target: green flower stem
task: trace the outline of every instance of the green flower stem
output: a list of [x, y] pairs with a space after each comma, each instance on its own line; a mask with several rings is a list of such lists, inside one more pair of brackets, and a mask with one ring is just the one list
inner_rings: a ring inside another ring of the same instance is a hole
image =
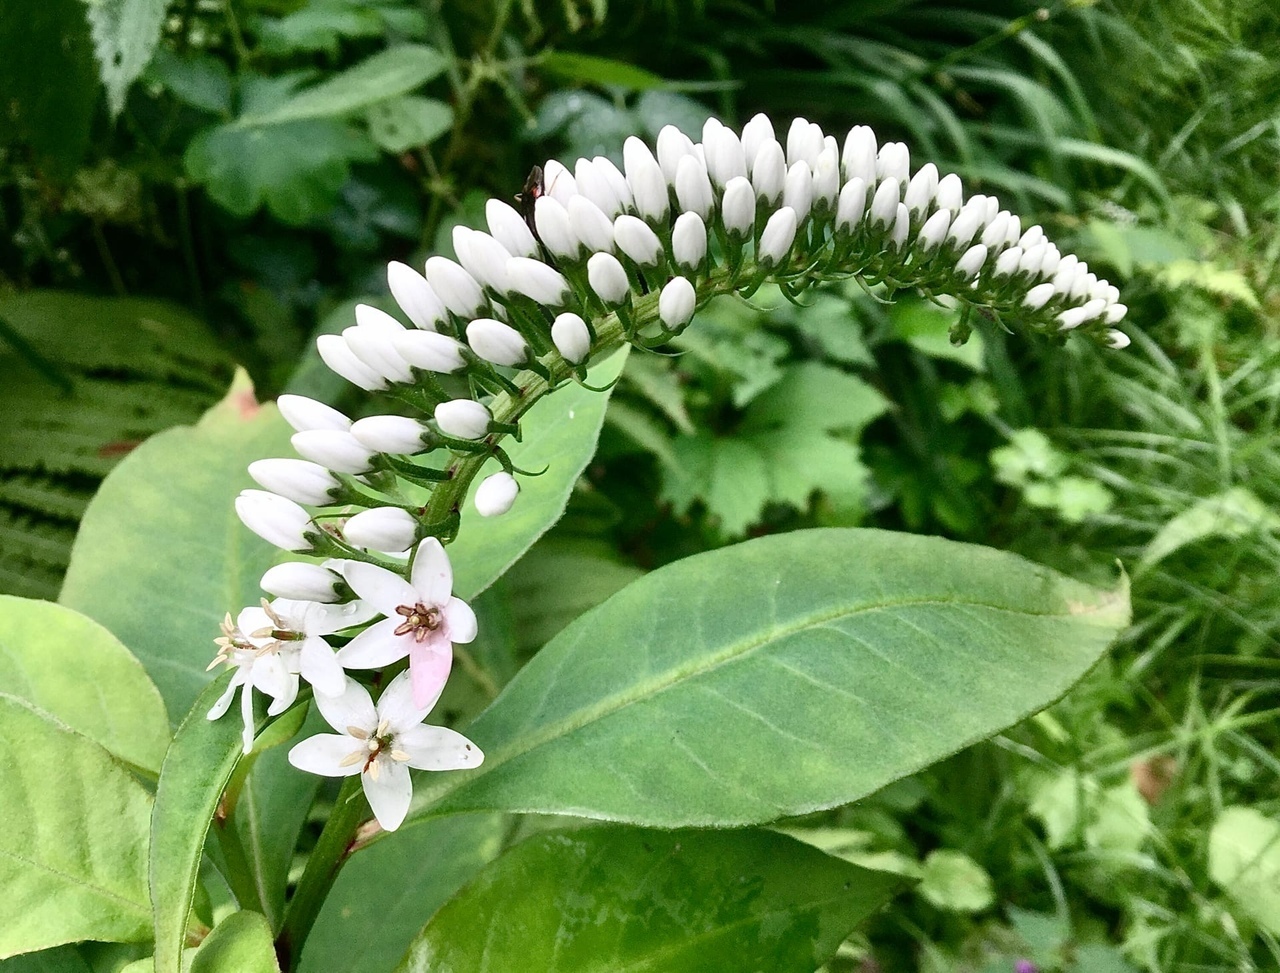
[[287, 910], [284, 923], [275, 945], [281, 969], [289, 971], [297, 968], [305, 941], [341, 868], [349, 856], [361, 825], [370, 815], [368, 804], [363, 796], [360, 775], [344, 778], [334, 809], [309, 857], [302, 877]]

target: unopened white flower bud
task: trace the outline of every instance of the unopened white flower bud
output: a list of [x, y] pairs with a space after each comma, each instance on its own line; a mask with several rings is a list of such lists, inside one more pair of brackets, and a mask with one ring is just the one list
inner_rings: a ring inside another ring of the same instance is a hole
[[759, 240], [757, 258], [759, 263], [767, 268], [781, 264], [789, 254], [795, 238], [798, 223], [795, 211], [785, 206], [775, 211], [768, 220]]
[[811, 169], [816, 165], [817, 159], [824, 146], [824, 134], [819, 126], [809, 122], [803, 118], [795, 118], [789, 128], [786, 143], [786, 159], [789, 167], [800, 161], [805, 161]]
[[395, 507], [378, 507], [362, 511], [349, 518], [342, 527], [342, 533], [345, 540], [353, 546], [381, 552], [396, 553], [410, 549], [416, 540], [418, 525], [416, 519], [405, 510]]
[[630, 188], [625, 177], [612, 160], [603, 156], [596, 156], [592, 160], [597, 172], [602, 175], [610, 187], [613, 194], [619, 201], [620, 211], [631, 207], [633, 202]]
[[964, 206], [963, 187], [959, 177], [953, 173], [949, 173], [940, 178], [934, 196], [934, 205], [939, 209], [949, 209], [954, 215]]
[[396, 350], [409, 365], [434, 373], [447, 374], [461, 370], [465, 365], [460, 342], [446, 335], [423, 331], [405, 331], [392, 339]]
[[685, 155], [679, 162], [674, 185], [677, 201], [682, 211], [696, 213], [705, 220], [709, 218], [713, 208], [714, 199], [711, 181], [705, 168], [694, 155]]
[[385, 377], [359, 359], [351, 350], [342, 335], [327, 334], [316, 337], [316, 346], [321, 358], [332, 371], [361, 388], [370, 391], [385, 389], [388, 385]]
[[567, 168], [557, 160], [548, 160], [543, 167], [544, 176], [543, 183], [546, 195], [566, 205], [571, 198], [579, 193], [575, 178]]
[[1023, 248], [1024, 252], [1028, 251], [1039, 244], [1045, 242], [1045, 233], [1040, 225], [1033, 225], [1022, 234], [1018, 241], [1019, 246]]
[[714, 116], [708, 116], [704, 122], [701, 134], [701, 142], [703, 146], [710, 144], [714, 139], [717, 132], [724, 127], [723, 123]]
[[899, 252], [903, 250], [909, 236], [911, 217], [910, 212], [904, 203], [898, 203], [897, 208], [897, 213], [890, 232], [888, 243], [893, 250]]
[[771, 140], [764, 143], [757, 152], [752, 171], [751, 179], [756, 194], [767, 206], [775, 206], [781, 200], [785, 186], [787, 170], [783, 149], [777, 141]]
[[873, 130], [866, 126], [855, 126], [850, 130], [844, 142], [841, 155], [841, 161], [846, 181], [859, 177], [868, 188], [875, 186], [877, 179], [877, 158], [878, 152], [877, 141]]
[[1022, 303], [1026, 307], [1032, 310], [1037, 310], [1045, 306], [1054, 295], [1054, 290], [1051, 283], [1043, 283], [1033, 287], [1024, 295]]
[[1096, 274], [1086, 271], [1087, 265], [1083, 260], [1067, 295], [1068, 299], [1073, 301], [1085, 299], [1089, 291], [1097, 282]]
[[750, 233], [755, 220], [756, 202], [754, 190], [748, 178], [739, 176], [732, 179], [726, 184], [721, 206], [722, 221], [726, 232], [735, 237], [747, 237]]
[[732, 129], [723, 126], [716, 130], [710, 142], [704, 144], [707, 155], [706, 159], [708, 175], [717, 187], [722, 188], [733, 178], [747, 176], [746, 158], [740, 139]]
[[704, 221], [695, 213], [683, 213], [675, 222], [672, 233], [672, 256], [678, 268], [691, 273], [701, 269], [707, 253], [708, 235]]
[[910, 160], [909, 151], [906, 145], [900, 142], [890, 142], [882, 146], [877, 156], [876, 169], [877, 179], [882, 180], [889, 178], [895, 178], [902, 186], [908, 182], [910, 175]]
[[341, 487], [340, 481], [325, 467], [309, 461], [300, 459], [283, 458], [258, 460], [249, 464], [248, 471], [251, 477], [266, 490], [299, 503], [317, 505], [330, 504], [333, 500], [333, 493]]
[[907, 206], [913, 217], [921, 217], [927, 212], [933, 201], [939, 179], [937, 168], [933, 163], [925, 163], [911, 178], [905, 191], [903, 201]]
[[340, 601], [340, 587], [342, 580], [337, 574], [319, 565], [300, 562], [287, 562], [270, 568], [261, 576], [260, 587], [266, 592], [276, 597], [294, 600], [328, 603]]
[[968, 249], [961, 257], [956, 265], [956, 272], [963, 277], [970, 278], [976, 276], [986, 260], [988, 253], [988, 248], [981, 243]]
[[661, 321], [668, 330], [678, 331], [684, 328], [692, 319], [696, 306], [696, 291], [692, 283], [685, 277], [674, 277], [662, 289], [659, 296], [658, 310]]
[[1079, 306], [1068, 308], [1059, 313], [1056, 318], [1060, 331], [1072, 330], [1089, 320], [1086, 308]]
[[488, 476], [478, 485], [474, 498], [474, 505], [480, 515], [486, 517], [500, 516], [510, 510], [519, 491], [518, 482], [508, 473], [503, 471]]
[[836, 209], [836, 229], [841, 232], [852, 233], [862, 218], [866, 208], [866, 185], [862, 179], [856, 177], [841, 187]]
[[950, 210], [942, 209], [936, 212], [925, 221], [917, 238], [918, 245], [922, 252], [926, 253], [937, 249], [946, 237], [950, 227], [951, 217]]
[[1001, 250], [1006, 246], [1005, 242], [1009, 225], [1010, 214], [1006, 211], [1002, 211], [985, 227], [979, 239], [981, 243], [987, 246], [989, 251], [995, 252]]
[[552, 254], [560, 258], [575, 259], [580, 253], [580, 242], [571, 226], [567, 209], [559, 200], [546, 196], [541, 196], [534, 202], [534, 217], [538, 237]]
[[426, 262], [426, 279], [451, 313], [463, 318], [469, 318], [478, 313], [486, 304], [481, 287], [477, 280], [457, 263], [442, 256], [432, 256]]
[[248, 489], [241, 491], [235, 501], [235, 509], [242, 523], [261, 538], [276, 546], [288, 551], [310, 551], [313, 545], [306, 538], [306, 533], [318, 533], [307, 512], [295, 502], [267, 491]]
[[455, 438], [467, 440], [478, 440], [487, 435], [492, 417], [488, 409], [483, 405], [470, 399], [455, 399], [436, 405], [434, 412], [434, 417], [442, 432]]
[[1114, 324], [1119, 322], [1126, 316], [1128, 309], [1127, 305], [1120, 303], [1110, 303], [1104, 313], [1104, 320], [1109, 324]]
[[1004, 242], [1004, 246], [1009, 247], [1017, 244], [1022, 235], [1020, 218], [1016, 215], [1010, 213]]
[[820, 210], [828, 214], [832, 213], [835, 209], [840, 188], [840, 168], [838, 151], [834, 144], [825, 147], [819, 154], [816, 166], [813, 172], [813, 199]]
[[1046, 241], [1046, 249], [1042, 259], [1038, 275], [1043, 279], [1052, 280], [1060, 265], [1062, 256], [1055, 244]]
[[1018, 272], [1027, 274], [1035, 278], [1040, 272], [1041, 266], [1047, 251], [1047, 246], [1043, 241], [1034, 244], [1028, 250], [1020, 245], [1015, 249], [1022, 250], [1018, 266]]
[[416, 327], [430, 331], [436, 330], [439, 324], [447, 320], [447, 308], [423, 276], [406, 264], [394, 261], [388, 264], [388, 284], [394, 299]]
[[1109, 329], [1106, 334], [1106, 343], [1113, 349], [1118, 350], [1122, 350], [1126, 348], [1131, 344], [1131, 340], [1127, 334], [1115, 329]]
[[499, 293], [505, 293], [507, 289], [506, 272], [506, 262], [513, 255], [498, 240], [486, 233], [458, 225], [452, 235], [455, 252], [461, 265], [478, 283]]
[[609, 216], [597, 206], [584, 196], [577, 196], [569, 200], [567, 210], [571, 229], [574, 235], [589, 253], [612, 252], [614, 246], [613, 233], [613, 225]]
[[556, 348], [565, 360], [573, 364], [580, 364], [589, 356], [591, 349], [591, 337], [589, 329], [581, 316], [572, 312], [565, 312], [556, 317], [551, 328], [551, 338]]
[[526, 297], [543, 306], [554, 307], [562, 306], [570, 297], [571, 289], [566, 279], [554, 268], [538, 260], [530, 258], [514, 257], [509, 260], [507, 265], [508, 283], [512, 292]]
[[743, 128], [741, 140], [749, 171], [754, 171], [754, 161], [761, 147], [767, 142], [775, 139], [775, 131], [771, 121], [767, 116], [761, 113], [754, 116]]
[[623, 154], [626, 177], [632, 193], [634, 206], [639, 216], [651, 224], [666, 221], [669, 207], [667, 183], [660, 166], [646, 145], [638, 137], [630, 136], [624, 143]]
[[898, 204], [901, 200], [900, 185], [897, 179], [891, 176], [879, 182], [870, 207], [869, 222], [873, 227], [889, 227], [896, 218]]
[[1094, 280], [1091, 284], [1088, 295], [1091, 299], [1096, 298], [1101, 298], [1109, 303], [1113, 303], [1115, 298], [1111, 297], [1109, 293], [1111, 286], [1107, 280], [1099, 278]]
[[497, 199], [490, 199], [486, 204], [486, 219], [491, 235], [512, 255], [526, 257], [535, 256], [538, 252], [537, 242], [522, 216], [511, 206], [505, 202]]
[[467, 325], [466, 332], [467, 343], [479, 357], [493, 364], [512, 367], [524, 364], [529, 359], [529, 347], [523, 336], [508, 324], [492, 319], [480, 318], [472, 321]]
[[812, 173], [808, 162], [800, 160], [789, 167], [784, 185], [783, 204], [796, 212], [798, 222], [802, 222], [809, 217], [813, 199], [813, 184]]
[[1014, 246], [1001, 252], [996, 261], [993, 271], [993, 275], [999, 277], [1010, 276], [1017, 272], [1022, 255], [1021, 247]]
[[356, 474], [367, 472], [372, 466], [373, 452], [361, 444], [349, 431], [331, 430], [311, 430], [295, 433], [290, 439], [295, 450], [305, 458], [337, 472]]
[[355, 310], [357, 327], [344, 329], [343, 335], [348, 347], [357, 358], [393, 382], [411, 382], [413, 377], [406, 363], [395, 350], [393, 342], [395, 336], [406, 331], [398, 321], [379, 309], [369, 305], [359, 304]]
[[657, 266], [662, 261], [663, 251], [660, 239], [650, 226], [635, 216], [624, 214], [616, 218], [613, 226], [614, 240], [618, 250], [640, 266], [646, 268]]
[[276, 403], [283, 418], [297, 431], [304, 431], [312, 429], [327, 429], [346, 430], [350, 428], [351, 420], [340, 412], [316, 400], [296, 394], [284, 394], [279, 396]]
[[580, 194], [597, 207], [611, 220], [623, 209], [623, 204], [617, 195], [602, 169], [592, 160], [580, 157], [575, 164], [574, 174]]
[[613, 255], [606, 253], [596, 253], [589, 258], [587, 266], [588, 281], [593, 291], [608, 308], [616, 307], [625, 304], [630, 294], [630, 283], [625, 270], [620, 262]]
[[1082, 273], [1079, 258], [1073, 254], [1063, 256], [1051, 281], [1056, 292], [1062, 296], [1066, 296], [1074, 285], [1078, 274]]
[[959, 212], [951, 222], [947, 235], [946, 242], [956, 249], [964, 248], [970, 244], [982, 223], [982, 215], [978, 208], [965, 206], [961, 208]]
[[680, 161], [685, 157], [694, 155], [693, 141], [676, 126], [668, 124], [659, 131], [656, 144], [659, 166], [667, 182], [674, 186]]
[[423, 450], [423, 436], [428, 431], [422, 423], [409, 417], [394, 415], [377, 415], [358, 420], [352, 425], [351, 433], [361, 445], [378, 453], [395, 454], [416, 454]]
[[994, 220], [1000, 211], [1000, 206], [998, 198], [994, 196], [983, 196], [984, 205], [983, 218], [984, 225], [989, 224]]

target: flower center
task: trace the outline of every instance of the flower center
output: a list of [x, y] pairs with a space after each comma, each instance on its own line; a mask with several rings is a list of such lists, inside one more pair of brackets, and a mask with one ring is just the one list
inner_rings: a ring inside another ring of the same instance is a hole
[[347, 733], [364, 744], [340, 762], [343, 767], [362, 763], [361, 773], [368, 773], [376, 782], [380, 772], [380, 762], [385, 759], [403, 762], [409, 760], [409, 754], [396, 748], [394, 734], [390, 732], [388, 722], [383, 719], [372, 733], [356, 726], [347, 726]]
[[413, 606], [403, 605], [397, 607], [396, 612], [405, 619], [393, 632], [398, 636], [411, 634], [418, 643], [425, 642], [432, 633], [442, 628], [444, 621], [440, 608], [419, 602]]

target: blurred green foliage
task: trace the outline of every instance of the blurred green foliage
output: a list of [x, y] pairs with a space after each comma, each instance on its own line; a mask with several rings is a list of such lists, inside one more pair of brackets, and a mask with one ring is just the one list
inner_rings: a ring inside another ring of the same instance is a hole
[[799, 113], [836, 131], [863, 122], [1005, 201], [1122, 286], [1135, 346], [1123, 354], [1014, 341], [987, 327], [959, 350], [945, 341], [952, 313], [908, 296], [888, 305], [852, 286], [809, 294], [798, 308], [775, 293], [712, 308], [669, 357], [634, 355], [609, 409], [603, 443], [562, 524], [486, 597], [489, 616], [510, 621], [509, 653], [524, 658], [578, 613], [647, 568], [750, 535], [816, 524], [866, 524], [948, 535], [1009, 548], [1080, 576], [1102, 581], [1118, 557], [1132, 574], [1137, 620], [1113, 659], [1047, 715], [856, 806], [791, 829], [849, 860], [925, 878], [913, 893], [843, 949], [835, 970], [1009, 971], [1022, 958], [1044, 971], [1242, 971], [1280, 966], [1273, 834], [1280, 815], [1280, 583], [1280, 280], [1280, 11], [1269, 0], [843, 3], [376, 0], [43, 1], [0, 19], [0, 404], [0, 591], [53, 596], [80, 511], [107, 468], [146, 434], [192, 419], [217, 397], [236, 361], [251, 369], [263, 397], [290, 388], [362, 408], [353, 390], [318, 378], [309, 336], [348, 325], [354, 299], [385, 299], [384, 262], [449, 250], [449, 228], [475, 220], [485, 197], [512, 197], [536, 161], [601, 154], [618, 158], [623, 138], [718, 115], [738, 124], [760, 109], [781, 120]]

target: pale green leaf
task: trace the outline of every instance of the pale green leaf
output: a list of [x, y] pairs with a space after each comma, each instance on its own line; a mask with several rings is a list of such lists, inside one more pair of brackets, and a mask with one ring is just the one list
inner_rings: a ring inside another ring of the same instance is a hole
[[168, 0], [96, 0], [85, 5], [101, 79], [107, 91], [109, 108], [114, 117], [123, 109], [128, 88], [147, 66], [160, 39]]
[[382, 101], [370, 107], [366, 114], [371, 136], [376, 144], [385, 151], [397, 154], [428, 144], [447, 132], [453, 124], [453, 113], [450, 106], [437, 100], [416, 96], [407, 95]]
[[279, 969], [274, 948], [271, 928], [261, 915], [247, 910], [232, 914], [215, 926], [191, 959], [190, 973], [278, 973]]
[[1280, 936], [1280, 823], [1253, 808], [1241, 806], [1225, 808], [1214, 822], [1209, 835], [1209, 873], [1211, 878], [1236, 904], [1243, 912], [1274, 935]]
[[758, 396], [748, 407], [743, 424], [745, 429], [781, 428], [845, 432], [855, 435], [890, 409], [890, 403], [882, 394], [862, 379], [841, 369], [811, 361], [790, 367], [778, 382]]
[[1150, 567], [1185, 546], [1212, 537], [1235, 539], [1262, 531], [1280, 531], [1280, 517], [1246, 487], [1233, 487], [1221, 493], [1201, 500], [1163, 525], [1148, 544], [1142, 556], [1140, 568]]
[[994, 901], [994, 889], [991, 877], [983, 867], [966, 854], [950, 849], [939, 849], [930, 853], [924, 861], [917, 890], [927, 901], [942, 910], [961, 913], [974, 913], [986, 910]]

